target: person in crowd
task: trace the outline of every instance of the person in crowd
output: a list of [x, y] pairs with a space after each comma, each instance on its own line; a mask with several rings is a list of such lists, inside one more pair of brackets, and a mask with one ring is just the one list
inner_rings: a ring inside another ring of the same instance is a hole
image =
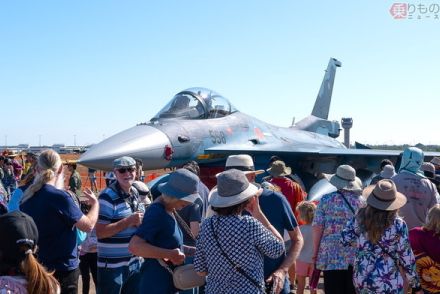
[[19, 210], [19, 206], [22, 198], [26, 190], [33, 182], [35, 178], [35, 169], [31, 169], [33, 170], [31, 171], [26, 174], [21, 182], [21, 185], [16, 189], [14, 191], [12, 195], [8, 204], [8, 211], [11, 212], [16, 211], [14, 210]]
[[[211, 191], [210, 203], [217, 214], [205, 220], [202, 225], [196, 244], [196, 252], [194, 263], [196, 271], [203, 276], [207, 276], [206, 293], [264, 293], [264, 256], [278, 259], [284, 252], [284, 245], [283, 238], [267, 219], [260, 207], [258, 197], [262, 193], [262, 189], [249, 182], [244, 173], [236, 169], [229, 169], [217, 175], [217, 187]], [[244, 216], [240, 215], [245, 208], [252, 216]]]
[[0, 180], [3, 184], [4, 172], [4, 165], [5, 157], [2, 155], [0, 155]]
[[81, 197], [82, 192], [82, 182], [81, 177], [78, 171], [77, 170], [77, 166], [76, 162], [67, 162], [66, 164], [67, 168], [70, 173], [69, 182], [69, 190], [71, 191], [79, 197]]
[[359, 208], [363, 205], [363, 201], [361, 197], [362, 187], [361, 180], [356, 176], [356, 172], [350, 165], [340, 165], [337, 169], [335, 174], [331, 175], [325, 175], [331, 184], [337, 188], [337, 191], [324, 195], [318, 204], [312, 226], [313, 232], [313, 258], [316, 268], [323, 271], [324, 275], [324, 289], [326, 294], [334, 294], [355, 293], [352, 278], [353, 264], [355, 253], [355, 248], [346, 248], [340, 243], [341, 232], [345, 225], [356, 213]]
[[116, 179], [115, 173], [112, 171], [109, 171], [105, 172], [105, 177], [106, 187], [109, 187]]
[[[423, 164], [422, 162], [421, 170], [424, 174], [424, 176], [430, 180], [434, 185], [437, 189], [437, 192], [439, 192], [440, 188], [440, 182], [438, 178], [435, 173], [435, 167], [432, 163], [428, 162], [424, 162]], [[437, 202], [439, 202], [439, 199], [437, 199]]]
[[[80, 251], [79, 260], [80, 258], [79, 268], [81, 273], [82, 285], [82, 294], [88, 294], [90, 289], [90, 275], [91, 273], [96, 289], [97, 281], [97, 244], [96, 229], [94, 228], [89, 234], [88, 232], [86, 238], [79, 247]], [[82, 212], [86, 214], [90, 210], [90, 206], [86, 202], [81, 202], [81, 208]]]
[[410, 246], [406, 223], [398, 216], [397, 212], [406, 202], [406, 197], [398, 192], [393, 180], [385, 179], [364, 189], [363, 195], [366, 199], [367, 205], [360, 209], [356, 217], [350, 220], [342, 232], [341, 237], [343, 245], [357, 249], [354, 265], [353, 280], [357, 293], [404, 293], [404, 285], [402, 273], [404, 273], [414, 293], [423, 294], [416, 272], [414, 256]]
[[[287, 200], [279, 191], [280, 189], [267, 182], [263, 182], [265, 187], [258, 199], [262, 211], [269, 221], [275, 228], [282, 237], [286, 231], [288, 234], [288, 240], [286, 243], [287, 254], [274, 259], [264, 256], [264, 279], [271, 285], [275, 292], [285, 294], [290, 292], [290, 288], [293, 288], [294, 276], [290, 279], [289, 274], [295, 272], [295, 262], [303, 244], [303, 240], [298, 226], [297, 221]], [[249, 182], [255, 184], [256, 176], [264, 172], [263, 170], [256, 170], [254, 164], [252, 157], [246, 154], [230, 155], [226, 160], [225, 170], [236, 169], [241, 170], [246, 176]], [[265, 188], [270, 186], [272, 188]]]
[[136, 181], [139, 181], [143, 182], [145, 178], [143, 168], [143, 163], [141, 159], [137, 158], [135, 158], [136, 164]]
[[406, 204], [401, 208], [399, 213], [405, 221], [409, 229], [419, 226], [422, 226], [426, 218], [428, 210], [435, 205], [439, 196], [439, 194], [434, 184], [424, 176], [420, 169], [424, 159], [424, 154], [419, 148], [413, 147], [409, 147], [404, 150], [400, 168], [398, 174], [391, 178], [396, 185], [398, 191], [406, 196], [407, 200]]
[[151, 193], [149, 188], [144, 182], [140, 181], [134, 181], [132, 185], [138, 191], [139, 197], [139, 210], [143, 212], [145, 212], [146, 208], [150, 205], [151, 205]]
[[[296, 213], [296, 207], [298, 203], [306, 199], [307, 195], [300, 185], [295, 182], [286, 176], [291, 175], [291, 168], [286, 166], [284, 162], [280, 160], [273, 162], [271, 166], [267, 171], [272, 177], [269, 181], [272, 184], [279, 187], [282, 193], [287, 199], [290, 205], [293, 212]], [[294, 215], [298, 218], [297, 214]]]
[[[394, 166], [391, 160], [387, 159], [383, 159], [380, 164], [380, 170], [379, 174], [378, 174], [371, 179], [370, 185], [376, 184], [378, 181], [384, 179], [382, 172], [384, 171], [384, 167], [387, 165]], [[385, 172], [385, 175], [388, 176], [391, 171], [391, 170], [389, 167], [387, 172]], [[394, 167], [393, 170], [395, 170]], [[386, 177], [389, 178], [391, 177]]]
[[62, 161], [58, 153], [50, 149], [42, 152], [38, 159], [37, 170], [33, 184], [28, 187], [24, 193], [20, 207], [20, 210], [26, 213], [32, 217], [36, 224], [40, 235], [38, 242], [39, 250], [38, 259], [49, 271], [54, 271], [54, 275], [61, 285], [61, 293], [77, 293], [79, 272], [79, 264], [77, 244], [77, 231], [78, 229], [84, 232], [90, 232], [95, 225], [98, 214], [98, 202], [95, 195], [88, 189], [84, 190], [84, 195], [91, 206], [89, 213], [84, 215], [71, 197], [64, 189], [64, 177]]
[[440, 293], [440, 215], [440, 205], [436, 204], [429, 210], [425, 224], [421, 227], [416, 227], [410, 230], [409, 237], [411, 246], [416, 258], [416, 267], [421, 284], [421, 286], [425, 294], [432, 293]]
[[35, 165], [36, 167], [38, 157], [36, 153], [31, 152], [27, 152], [25, 156], [25, 162], [24, 166], [23, 175], [25, 177], [31, 174], [33, 175], [35, 171]]
[[[201, 205], [202, 220], [206, 217], [206, 213], [208, 205], [208, 201], [209, 190], [207, 186], [200, 180], [198, 186], [198, 189], [197, 189], [201, 199], [201, 202], [197, 201], [199, 205]], [[200, 168], [197, 162], [195, 161], [191, 161], [187, 163], [182, 167], [192, 172], [197, 175], [200, 179]]]
[[6, 192], [3, 187], [0, 181], [0, 215], [6, 214], [8, 211], [8, 204], [6, 200]]
[[96, 225], [96, 232], [98, 240], [98, 277], [97, 294], [119, 294], [121, 290], [123, 282], [127, 279], [130, 273], [138, 269], [140, 265], [139, 259], [130, 253], [128, 247], [131, 238], [142, 221], [143, 215], [139, 199], [138, 191], [132, 186], [135, 179], [136, 169], [135, 167], [136, 163], [134, 159], [128, 156], [124, 156], [113, 160], [114, 172], [116, 176], [116, 181], [107, 188], [102, 191], [99, 197], [100, 208], [98, 221]]
[[184, 247], [182, 233], [176, 220], [175, 211], [179, 210], [193, 202], [199, 197], [197, 190], [199, 180], [197, 176], [191, 172], [185, 169], [179, 169], [169, 175], [168, 182], [160, 184], [158, 188], [162, 195], [153, 202], [148, 209], [140, 226], [131, 240], [129, 246], [129, 250], [135, 255], [146, 258], [142, 267], [139, 288], [139, 293], [160, 294], [176, 293], [178, 291], [174, 286], [171, 272], [174, 267], [183, 263], [186, 256], [194, 253], [194, 247]]
[[[316, 208], [316, 206], [313, 202], [309, 201], [303, 201], [298, 204], [297, 209], [299, 213], [299, 218], [305, 223], [299, 227], [304, 240], [304, 245], [296, 261], [296, 275], [298, 283], [297, 290], [296, 294], [303, 294], [305, 289], [306, 281], [306, 277], [311, 278], [314, 267], [312, 258], [313, 254], [313, 241], [312, 224]], [[316, 290], [311, 289], [311, 294], [316, 294]]]
[[434, 165], [435, 169], [436, 176], [440, 174], [440, 157], [433, 157], [430, 162], [431, 163]]
[[6, 197], [9, 202], [9, 200], [12, 194], [17, 187], [17, 180], [14, 174], [14, 170], [12, 160], [9, 158], [5, 158], [3, 167], [4, 175], [2, 181], [3, 186], [7, 192]]
[[[300, 176], [296, 174], [291, 170], [291, 174], [289, 175], [287, 175], [287, 177], [295, 182], [300, 185], [301, 189], [304, 191], [306, 191], [305, 185], [303, 181], [300, 177]], [[268, 163], [268, 168], [270, 168], [273, 162], [278, 161], [284, 161], [279, 156], [273, 155], [275, 156], [271, 156]], [[269, 182], [271, 178], [272, 180], [272, 175], [266, 171], [265, 170], [265, 174], [263, 174], [262, 182]]]
[[41, 294], [55, 294], [59, 293], [59, 283], [38, 261], [35, 255], [37, 250], [37, 245], [39, 236], [37, 226], [31, 217], [19, 211], [16, 211], [0, 216], [0, 231], [2, 234], [2, 240], [0, 243], [0, 293]]
[[[381, 171], [379, 174], [372, 178], [370, 185], [376, 184], [379, 180], [386, 179], [390, 179], [394, 176], [396, 175], [395, 169], [393, 165], [391, 164], [387, 164], [383, 166], [381, 165]], [[381, 162], [384, 163], [390, 162], [390, 160], [386, 159]]]
[[97, 192], [98, 191], [97, 184], [96, 170], [91, 168], [88, 168], [88, 178], [90, 182], [90, 189], [95, 192]]

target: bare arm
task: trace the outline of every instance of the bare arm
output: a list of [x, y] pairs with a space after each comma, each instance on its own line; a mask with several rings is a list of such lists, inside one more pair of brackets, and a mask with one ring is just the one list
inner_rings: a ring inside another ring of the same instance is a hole
[[96, 232], [98, 239], [101, 239], [111, 237], [131, 226], [138, 226], [142, 223], [143, 213], [139, 212], [135, 212], [137, 213], [134, 213], [130, 216], [126, 218], [122, 219], [117, 222], [108, 224], [103, 224], [97, 223], [96, 226]]
[[87, 202], [92, 206], [87, 214], [88, 215], [83, 215], [78, 221], [75, 225], [79, 230], [86, 232], [91, 232], [95, 226], [95, 225], [97, 221], [99, 208], [99, 204], [97, 199], [93, 192], [89, 189], [85, 189], [83, 194], [87, 197]]
[[303, 238], [298, 226], [291, 231], [287, 231], [291, 240], [291, 246], [289, 252], [278, 269], [272, 273], [268, 279], [269, 281], [274, 280], [273, 288], [275, 293], [280, 293], [284, 285], [284, 282], [290, 268], [295, 265], [296, 260], [300, 252], [303, 245]]
[[194, 237], [197, 237], [200, 229], [200, 223], [198, 222], [190, 222], [190, 229]]
[[181, 252], [179, 248], [171, 249], [167, 249], [158, 247], [150, 244], [138, 236], [134, 235], [131, 240], [129, 244], [129, 250], [132, 254], [146, 258], [166, 259], [170, 260], [173, 264], [178, 265], [184, 263], [185, 255]]

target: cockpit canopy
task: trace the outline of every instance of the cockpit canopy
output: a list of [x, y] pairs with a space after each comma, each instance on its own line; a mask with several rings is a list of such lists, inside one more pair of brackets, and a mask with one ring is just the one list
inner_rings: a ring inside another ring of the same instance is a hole
[[173, 98], [162, 110], [153, 117], [152, 121], [165, 118], [199, 119], [221, 118], [237, 111], [226, 98], [211, 90], [204, 88], [191, 88], [180, 92], [176, 95]]

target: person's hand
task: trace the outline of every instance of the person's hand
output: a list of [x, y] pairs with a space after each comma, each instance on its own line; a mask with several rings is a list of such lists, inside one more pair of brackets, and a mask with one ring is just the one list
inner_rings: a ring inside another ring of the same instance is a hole
[[251, 215], [255, 217], [255, 215], [259, 214], [260, 213], [261, 215], [261, 210], [258, 199], [258, 196], [253, 196], [249, 201], [245, 208]]
[[279, 294], [283, 288], [285, 281], [285, 280], [287, 273], [285, 270], [279, 269], [272, 273], [272, 275], [265, 281], [271, 283], [272, 283], [272, 292], [270, 293], [274, 293]]
[[85, 188], [83, 192], [85, 199], [86, 204], [92, 205], [98, 201], [96, 196], [93, 192], [93, 191], [88, 188]]
[[168, 258], [174, 265], [179, 265], [183, 263], [185, 259], [185, 255], [179, 248], [175, 248], [170, 251], [170, 254]]
[[131, 226], [133, 226], [137, 227], [142, 223], [143, 217], [144, 214], [141, 212], [135, 212], [130, 216], [128, 217], [128, 221]]

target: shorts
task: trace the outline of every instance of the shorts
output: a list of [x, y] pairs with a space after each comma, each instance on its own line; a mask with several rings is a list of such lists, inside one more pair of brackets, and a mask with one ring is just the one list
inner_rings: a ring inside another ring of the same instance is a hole
[[298, 260], [296, 260], [296, 275], [301, 276], [307, 277], [311, 277], [313, 270], [313, 263], [308, 263]]

